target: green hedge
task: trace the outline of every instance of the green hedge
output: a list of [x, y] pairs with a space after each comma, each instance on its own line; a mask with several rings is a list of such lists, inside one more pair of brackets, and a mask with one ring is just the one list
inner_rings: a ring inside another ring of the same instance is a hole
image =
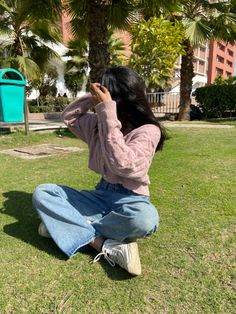
[[225, 84], [221, 85], [212, 85], [196, 89], [195, 93], [196, 100], [199, 104], [199, 106], [203, 113], [206, 118], [219, 118], [223, 117], [236, 116], [236, 84], [228, 85]]
[[64, 97], [57, 97], [47, 96], [45, 97], [39, 97], [38, 100], [34, 99], [35, 100], [30, 100], [28, 101], [28, 105], [30, 113], [35, 113], [44, 112], [42, 113], [51, 112], [59, 112], [63, 111], [70, 101], [68, 98]]

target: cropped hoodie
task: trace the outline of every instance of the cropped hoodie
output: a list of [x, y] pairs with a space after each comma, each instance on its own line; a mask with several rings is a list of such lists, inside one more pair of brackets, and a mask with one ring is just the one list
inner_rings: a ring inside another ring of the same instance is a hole
[[112, 100], [100, 103], [95, 106], [95, 112], [87, 112], [94, 106], [92, 102], [91, 94], [88, 94], [76, 100], [66, 107], [62, 114], [63, 121], [73, 133], [88, 144], [89, 152], [89, 168], [94, 171], [102, 175], [105, 180], [113, 184], [120, 184], [126, 188], [138, 194], [149, 196], [149, 186], [150, 182], [148, 172], [150, 166], [161, 135], [159, 127], [152, 124], [146, 124], [133, 130], [124, 136], [121, 130], [121, 122], [117, 119], [116, 102]]

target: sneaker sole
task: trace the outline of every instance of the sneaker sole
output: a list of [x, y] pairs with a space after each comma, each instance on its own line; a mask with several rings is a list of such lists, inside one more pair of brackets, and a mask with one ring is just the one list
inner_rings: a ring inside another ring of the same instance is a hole
[[138, 246], [136, 242], [132, 242], [128, 244], [129, 254], [129, 259], [131, 263], [130, 262], [127, 266], [127, 271], [131, 274], [136, 276], [141, 275], [141, 264], [139, 254]]

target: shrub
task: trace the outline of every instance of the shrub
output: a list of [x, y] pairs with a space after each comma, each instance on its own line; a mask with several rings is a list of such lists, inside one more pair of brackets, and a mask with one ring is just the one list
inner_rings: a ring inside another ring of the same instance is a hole
[[199, 106], [203, 113], [206, 118], [219, 118], [231, 116], [236, 116], [236, 88], [235, 84], [230, 85], [224, 84], [219, 85], [212, 85], [204, 87], [199, 88], [195, 90], [196, 101], [200, 104]]
[[69, 102], [69, 99], [66, 97], [58, 97], [48, 96], [44, 97], [40, 96], [38, 99], [38, 102], [35, 98], [35, 100], [28, 100], [28, 105], [30, 114], [31, 113], [39, 113], [44, 112], [42, 113], [51, 112], [62, 112]]

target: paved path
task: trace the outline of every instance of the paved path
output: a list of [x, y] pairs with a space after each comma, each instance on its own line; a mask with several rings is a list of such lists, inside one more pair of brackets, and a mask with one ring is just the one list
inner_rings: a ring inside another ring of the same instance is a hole
[[29, 130], [32, 131], [52, 130], [58, 129], [61, 128], [67, 128], [65, 124], [59, 120], [46, 120], [44, 121], [29, 121]]
[[[186, 122], [186, 123], [174, 121], [165, 121], [164, 120], [163, 125], [168, 128], [210, 128], [225, 129], [234, 128], [234, 126], [232, 125], [226, 125], [214, 123], [202, 123]], [[29, 130], [32, 131], [36, 131], [55, 130], [61, 128], [66, 128], [65, 124], [62, 121], [54, 119], [56, 120], [33, 120], [29, 121]], [[9, 130], [9, 131], [19, 127], [24, 128], [24, 124], [22, 123], [4, 123], [0, 122], [0, 130], [4, 131], [4, 129]], [[4, 132], [0, 132], [0, 134], [2, 133]]]
[[206, 124], [208, 123], [198, 123], [190, 122], [184, 123], [172, 121], [165, 121], [163, 124], [164, 126], [168, 128], [168, 127], [179, 128], [177, 127], [184, 128], [215, 128], [219, 129], [234, 128], [234, 126], [232, 125], [214, 124], [212, 123]]
[[[56, 120], [30, 120], [29, 123], [29, 130], [32, 131], [38, 131], [51, 130], [55, 130], [61, 128], [67, 128], [63, 122], [55, 119]], [[4, 130], [9, 132], [10, 131], [14, 131], [14, 129], [23, 128], [25, 128], [25, 124], [23, 123], [6, 123], [0, 122], [0, 130], [1, 130], [0, 134], [5, 132], [4, 131]]]

